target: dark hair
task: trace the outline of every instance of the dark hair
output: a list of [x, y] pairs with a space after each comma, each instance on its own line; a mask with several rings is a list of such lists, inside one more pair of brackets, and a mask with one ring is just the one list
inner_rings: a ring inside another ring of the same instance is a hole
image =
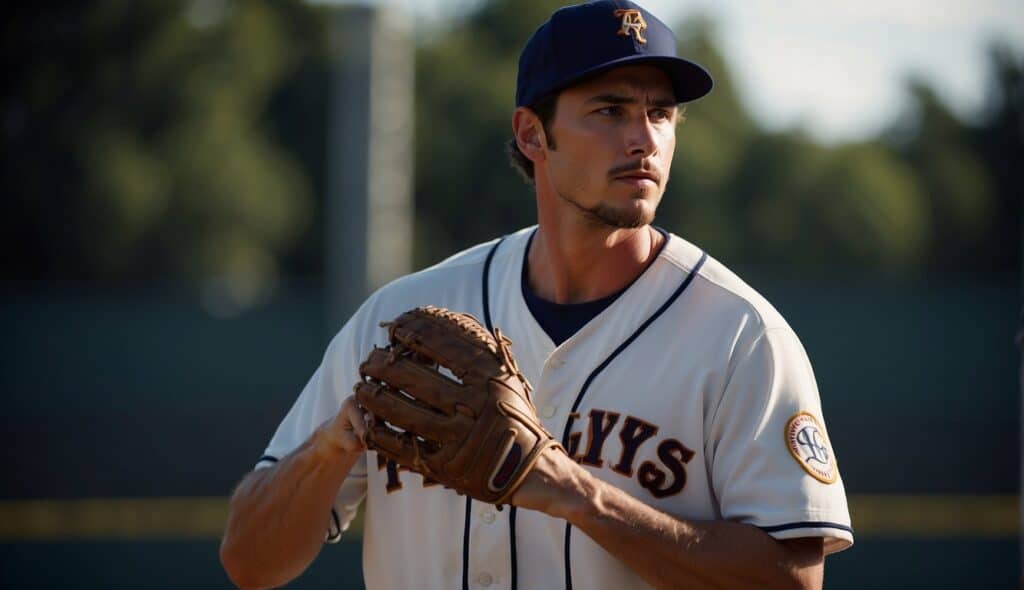
[[[553, 149], [555, 146], [554, 139], [550, 131], [549, 126], [555, 115], [558, 97], [560, 93], [552, 93], [542, 98], [528, 108], [536, 114], [540, 121], [547, 140], [548, 147]], [[514, 137], [506, 143], [506, 152], [511, 166], [516, 169], [527, 183], [532, 185], [534, 181], [534, 163], [526, 157], [519, 148]]]

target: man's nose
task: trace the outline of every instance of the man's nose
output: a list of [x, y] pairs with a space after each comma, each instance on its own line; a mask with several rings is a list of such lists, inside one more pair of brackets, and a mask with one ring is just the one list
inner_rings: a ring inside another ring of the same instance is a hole
[[627, 134], [627, 152], [632, 157], [645, 158], [656, 153], [658, 148], [657, 144], [655, 128], [646, 113], [634, 119], [629, 126]]

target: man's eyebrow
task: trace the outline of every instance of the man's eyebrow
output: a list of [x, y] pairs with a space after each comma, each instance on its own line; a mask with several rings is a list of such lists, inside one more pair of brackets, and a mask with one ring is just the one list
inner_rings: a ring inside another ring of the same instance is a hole
[[[588, 104], [592, 103], [613, 104], [636, 104], [637, 100], [632, 97], [614, 94], [601, 94], [589, 98], [584, 102]], [[651, 101], [652, 105], [657, 107], [664, 108], [676, 107], [678, 103], [672, 98], [660, 98]]]
[[598, 103], [621, 104], [633, 104], [637, 102], [634, 98], [626, 96], [613, 94], [601, 94], [589, 98], [584, 102], [589, 103]]

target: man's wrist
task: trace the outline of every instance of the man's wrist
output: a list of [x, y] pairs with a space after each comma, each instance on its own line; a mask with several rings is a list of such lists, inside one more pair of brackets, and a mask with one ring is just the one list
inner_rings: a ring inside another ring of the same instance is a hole
[[597, 500], [600, 493], [600, 482], [585, 469], [574, 462], [570, 463], [575, 467], [570, 473], [570, 477], [563, 479], [555, 494], [549, 514], [575, 524], [588, 518], [596, 512]]
[[575, 519], [584, 517], [593, 511], [592, 496], [600, 483], [586, 470], [559, 450], [549, 449], [539, 459], [522, 487], [518, 490], [513, 503], [522, 507], [542, 512], [571, 522]]

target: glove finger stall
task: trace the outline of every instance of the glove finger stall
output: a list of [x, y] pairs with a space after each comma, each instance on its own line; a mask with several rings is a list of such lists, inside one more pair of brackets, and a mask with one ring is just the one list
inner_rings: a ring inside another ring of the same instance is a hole
[[466, 399], [462, 385], [438, 372], [435, 368], [424, 365], [408, 357], [394, 354], [391, 350], [377, 348], [373, 350], [364, 362], [360, 366], [359, 371], [364, 378], [369, 377], [386, 383], [449, 416], [456, 414], [460, 404], [472, 408], [474, 414], [480, 410], [472, 405], [472, 399]]
[[[392, 341], [403, 345], [447, 368], [466, 383], [483, 384], [486, 379], [502, 371], [502, 365], [496, 356], [498, 350], [491, 342], [492, 336], [470, 315], [435, 309], [429, 311], [417, 308], [404, 313], [389, 325], [389, 334]], [[453, 331], [452, 323], [457, 324], [462, 331]]]
[[431, 475], [437, 471], [437, 467], [435, 458], [436, 452], [429, 447], [427, 443], [418, 439], [409, 433], [399, 433], [383, 425], [377, 425], [368, 429], [366, 438], [367, 446], [384, 457], [424, 475]]
[[438, 443], [456, 440], [461, 429], [456, 426], [456, 420], [467, 418], [458, 415], [448, 417], [413, 400], [385, 384], [365, 382], [358, 382], [354, 389], [357, 402], [372, 414], [376, 420], [383, 420], [397, 427]]

